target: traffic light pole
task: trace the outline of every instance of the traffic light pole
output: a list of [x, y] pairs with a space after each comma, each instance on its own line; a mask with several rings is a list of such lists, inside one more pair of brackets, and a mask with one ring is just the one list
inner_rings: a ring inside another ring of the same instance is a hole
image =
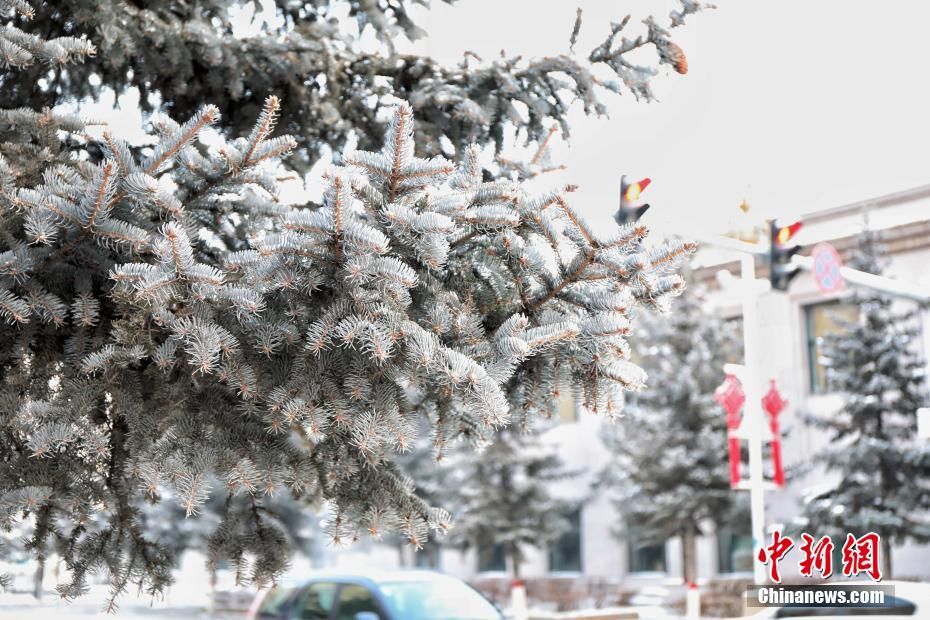
[[[763, 379], [759, 374], [761, 364], [759, 344], [758, 305], [760, 292], [755, 275], [755, 255], [764, 253], [757, 245], [722, 236], [711, 236], [697, 240], [702, 243], [739, 253], [741, 269], [741, 287], [744, 345], [744, 364], [740, 378], [745, 395], [744, 415], [739, 434], [747, 440], [749, 453], [749, 481], [739, 486], [750, 491], [751, 529], [753, 544], [753, 580], [756, 585], [762, 585], [766, 582], [765, 565], [757, 559], [765, 541], [765, 514], [764, 493], [766, 485], [763, 475], [763, 449], [765, 426], [761, 389]], [[841, 273], [844, 279], [852, 283], [923, 303], [930, 303], [930, 292], [897, 280], [843, 267]], [[790, 265], [810, 272], [813, 267], [813, 258], [801, 256], [791, 256]]]
[[[700, 243], [735, 252], [739, 254], [741, 269], [741, 287], [744, 345], [744, 364], [739, 377], [745, 394], [744, 417], [738, 433], [747, 440], [749, 453], [749, 480], [738, 487], [750, 491], [751, 529], [753, 544], [753, 580], [756, 585], [766, 584], [765, 565], [757, 559], [765, 543], [765, 512], [764, 493], [767, 486], [763, 476], [763, 446], [765, 435], [765, 424], [761, 388], [764, 379], [760, 376], [761, 362], [759, 344], [758, 307], [760, 291], [755, 274], [755, 255], [765, 255], [766, 251], [757, 245], [718, 235], [698, 236], [696, 240]], [[840, 273], [848, 282], [923, 303], [930, 303], [930, 292], [897, 280], [843, 267]], [[789, 267], [810, 271], [813, 267], [813, 258], [795, 255], [790, 258]]]
[[739, 436], [746, 439], [749, 453], [749, 479], [739, 485], [738, 489], [750, 491], [751, 532], [753, 544], [753, 580], [756, 585], [766, 584], [765, 565], [757, 559], [765, 541], [765, 510], [764, 493], [766, 486], [763, 474], [763, 446], [765, 434], [765, 424], [762, 402], [761, 352], [759, 345], [758, 305], [760, 292], [755, 273], [755, 256], [762, 253], [757, 245], [726, 237], [713, 235], [698, 238], [699, 243], [738, 253], [741, 267], [740, 292], [743, 319], [744, 361], [742, 366], [728, 366], [741, 382], [745, 397], [743, 417], [739, 430]]
[[740, 258], [741, 266], [744, 349], [744, 377], [740, 377], [745, 395], [744, 413], [740, 429], [747, 439], [749, 454], [749, 474], [748, 489], [750, 493], [751, 529], [753, 544], [753, 578], [756, 585], [765, 584], [765, 568], [762, 562], [758, 561], [758, 555], [764, 544], [765, 537], [764, 496], [765, 484], [763, 476], [763, 439], [764, 425], [761, 389], [762, 379], [759, 375], [760, 366], [758, 336], [758, 293], [755, 286], [755, 255], [742, 252]]
[[[765, 512], [764, 493], [766, 486], [763, 474], [763, 444], [766, 431], [762, 401], [760, 368], [762, 362], [759, 345], [758, 307], [760, 292], [755, 275], [755, 256], [766, 252], [757, 245], [718, 235], [695, 239], [701, 243], [736, 252], [740, 256], [744, 347], [744, 363], [740, 377], [745, 397], [744, 412], [738, 433], [747, 439], [749, 454], [749, 481], [739, 487], [750, 491], [751, 529], [753, 544], [753, 579], [756, 586], [766, 583], [765, 565], [759, 559], [765, 542]], [[785, 291], [798, 269], [809, 271], [813, 270], [813, 258], [795, 255], [801, 247], [788, 245], [802, 225], [801, 221], [779, 228], [773, 220], [770, 224], [770, 246], [767, 250], [771, 269], [768, 284], [778, 290]], [[926, 304], [930, 302], [930, 292], [892, 279], [842, 267], [839, 273], [849, 282]], [[635, 184], [629, 183], [624, 175], [621, 179], [621, 203], [615, 219], [621, 224], [637, 220], [649, 205], [636, 206], [640, 191], [650, 184], [648, 178]], [[696, 238], [693, 232], [684, 236]]]
[[[881, 292], [922, 303], [930, 303], [930, 290], [910, 284], [906, 282], [853, 269], [849, 267], [841, 267], [840, 272], [845, 281]], [[692, 234], [683, 236], [692, 238], [701, 244], [750, 255], [764, 255], [766, 251], [760, 249], [758, 245], [723, 236], [696, 236]], [[791, 258], [791, 267], [809, 271], [813, 270], [813, 257], [796, 255]]]
[[[840, 267], [840, 273], [845, 281], [899, 297], [905, 298], [925, 304], [930, 303], [930, 291], [898, 280], [861, 271], [846, 267]], [[813, 258], [805, 256], [793, 256], [791, 262], [792, 266], [808, 271], [813, 271]]]

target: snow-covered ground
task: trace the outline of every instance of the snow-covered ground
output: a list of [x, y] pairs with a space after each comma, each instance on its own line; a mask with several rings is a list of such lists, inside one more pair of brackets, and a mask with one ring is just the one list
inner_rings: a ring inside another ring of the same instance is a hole
[[[94, 583], [86, 595], [73, 602], [61, 601], [54, 589], [60, 579], [65, 580], [67, 575], [56, 573], [54, 562], [50, 563], [45, 575], [44, 594], [41, 601], [36, 601], [31, 593], [35, 568], [32, 562], [1, 565], [0, 570], [13, 576], [12, 592], [0, 592], [0, 620], [39, 620], [63, 618], [127, 618], [134, 619], [147, 618], [151, 620], [242, 618], [243, 613], [222, 616], [208, 614], [212, 597], [210, 583], [203, 556], [196, 553], [185, 554], [178, 570], [174, 574], [175, 581], [161, 600], [154, 600], [144, 593], [139, 595], [132, 589], [117, 600], [119, 609], [115, 615], [105, 613], [109, 590], [105, 583]], [[243, 592], [245, 588], [236, 588], [234, 576], [228, 571], [219, 571], [216, 586], [217, 590]]]
[[102, 588], [94, 588], [86, 597], [71, 603], [60, 600], [53, 594], [46, 594], [41, 602], [34, 599], [31, 594], [19, 593], [0, 594], [0, 620], [56, 620], [60, 618], [81, 619], [126, 618], [130, 619], [169, 620], [215, 618], [209, 615], [205, 606], [178, 605], [167, 602], [150, 604], [145, 598], [125, 597], [115, 615], [105, 613], [106, 590]]

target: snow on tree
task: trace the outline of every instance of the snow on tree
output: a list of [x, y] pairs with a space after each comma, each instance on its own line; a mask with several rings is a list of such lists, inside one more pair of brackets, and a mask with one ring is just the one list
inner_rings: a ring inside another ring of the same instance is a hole
[[[7, 519], [27, 510], [37, 514], [32, 547], [41, 553], [52, 544], [71, 569], [74, 582], [61, 588], [67, 597], [80, 594], [92, 569], [112, 572], [114, 596], [134, 582], [154, 593], [168, 585], [172, 561], [165, 548], [144, 537], [137, 504], [165, 485], [192, 517], [214, 492], [261, 497], [290, 488], [299, 495], [320, 496], [336, 506], [329, 532], [336, 542], [356, 539], [360, 531], [397, 528], [417, 546], [432, 529], [448, 528], [448, 514], [419, 500], [390, 457], [412, 445], [418, 418], [430, 419], [439, 445], [457, 437], [486, 438], [518, 413], [550, 398], [557, 382], [580, 384], [592, 409], [619, 412], [625, 390], [639, 388], [643, 373], [626, 358], [631, 309], [640, 304], [657, 305], [682, 289], [681, 277], [664, 273], [694, 248], [681, 242], [643, 249], [644, 226], [632, 225], [598, 235], [570, 207], [562, 191], [531, 198], [512, 182], [483, 182], [475, 150], [467, 151], [458, 169], [444, 159], [413, 157], [412, 112], [405, 104], [396, 109], [382, 152], [358, 152], [346, 158], [355, 168], [332, 170], [323, 206], [290, 208], [274, 201], [275, 177], [265, 164], [294, 147], [290, 137], [271, 137], [278, 100], [272, 96], [250, 135], [209, 151], [196, 145], [197, 132], [218, 120], [217, 109], [207, 106], [182, 125], [164, 118], [157, 126], [161, 141], [139, 156], [110, 135], [104, 161], [49, 168], [38, 186], [18, 188], [4, 207], [2, 336], [5, 466], [1, 499]], [[225, 517], [211, 542], [212, 559], [231, 555], [252, 580], [265, 580], [283, 569], [288, 557], [287, 537], [256, 510]], [[90, 514], [105, 512], [105, 528], [89, 528]], [[210, 488], [211, 474], [225, 481], [225, 489]]]
[[[21, 319], [31, 311], [27, 303], [9, 292], [10, 285], [25, 278], [23, 261], [29, 262], [28, 251], [7, 226], [11, 210], [18, 205], [17, 186], [22, 183], [31, 184], [39, 181], [44, 171], [69, 161], [68, 147], [73, 145], [72, 135], [85, 127], [79, 119], [46, 109], [39, 111], [18, 107], [14, 109], [0, 109], [0, 227], [4, 232], [3, 251], [0, 255], [0, 313], [7, 321]], [[95, 53], [95, 49], [87, 40], [69, 36], [46, 39], [26, 32], [18, 26], [17, 20], [28, 21], [34, 17], [32, 6], [23, 0], [0, 0], [0, 15], [9, 20], [0, 31], [0, 70], [5, 85], [26, 67], [40, 66], [46, 70], [59, 64], [81, 61]], [[15, 459], [7, 456], [11, 449], [9, 430], [10, 412], [18, 399], [10, 393], [12, 382], [7, 380], [7, 366], [16, 359], [5, 350], [0, 355], [0, 377], [5, 385], [0, 391], [0, 419], [4, 428], [0, 446], [4, 455], [0, 486], [0, 527], [10, 544], [0, 544], [0, 550], [4, 555], [22, 548], [35, 553], [40, 543], [24, 534], [31, 532], [29, 519], [16, 522], [14, 517], [21, 513], [32, 513], [32, 520], [45, 517], [35, 500], [42, 492], [31, 488], [29, 478], [14, 466]], [[30, 289], [29, 302], [51, 311], [43, 302], [53, 301], [36, 289]], [[39, 550], [36, 574], [36, 592], [40, 593], [44, 567], [44, 553]], [[0, 589], [8, 587], [12, 581], [10, 575], [0, 574]], [[3, 333], [3, 347], [9, 346], [9, 334]], [[60, 317], [68, 310], [62, 306], [55, 306]]]
[[[290, 492], [264, 496], [260, 502], [251, 494], [228, 495], [217, 493], [210, 496], [197, 518], [187, 518], [185, 507], [163, 493], [152, 497], [142, 505], [140, 512], [143, 520], [146, 536], [169, 548], [175, 560], [180, 560], [181, 555], [187, 550], [209, 551], [213, 537], [221, 520], [225, 518], [232, 523], [249, 523], [250, 519], [244, 515], [255, 510], [278, 531], [283, 531], [287, 538], [289, 547], [295, 551], [308, 555], [312, 554], [312, 546], [320, 534], [318, 525], [320, 518], [313, 509], [302, 501], [295, 501]], [[241, 562], [236, 555], [230, 558], [234, 566]], [[215, 571], [217, 567], [215, 561], [208, 569]], [[211, 481], [212, 486], [220, 486], [219, 481]]]
[[[595, 232], [571, 207], [566, 190], [530, 195], [516, 182], [484, 179], [476, 146], [464, 150], [457, 165], [441, 157], [415, 157], [412, 108], [404, 102], [394, 110], [381, 151], [358, 151], [343, 158], [349, 166], [331, 170], [323, 205], [283, 205], [278, 199], [279, 159], [298, 146], [293, 137], [273, 135], [282, 102], [270, 95], [247, 134], [208, 148], [198, 136], [221, 119], [219, 108], [204, 104], [181, 123], [159, 116], [148, 144], [135, 148], [110, 132], [90, 141], [81, 120], [50, 112], [4, 111], [0, 147], [0, 440], [0, 523], [7, 528], [25, 515], [35, 520], [27, 547], [41, 560], [54, 549], [68, 566], [71, 582], [59, 587], [66, 598], [84, 593], [90, 572], [110, 575], [112, 603], [132, 585], [156, 595], [171, 582], [171, 548], [150, 536], [141, 513], [146, 502], [172, 497], [192, 519], [216, 496], [246, 509], [226, 510], [210, 540], [210, 563], [230, 557], [244, 580], [264, 582], [285, 568], [292, 547], [284, 528], [263, 510], [270, 497], [285, 494], [334, 506], [328, 534], [337, 542], [352, 541], [363, 532], [400, 531], [414, 546], [449, 527], [449, 513], [421, 500], [393, 460], [415, 442], [418, 422], [426, 420], [439, 451], [452, 440], [487, 441], [500, 427], [534, 414], [561, 385], [576, 386], [591, 410], [619, 413], [625, 392], [642, 386], [643, 372], [627, 358], [632, 311], [638, 306], [663, 306], [684, 284], [670, 272], [695, 246], [680, 241], [646, 249], [642, 224]], [[86, 43], [60, 43], [69, 49], [92, 51]]]
[[[429, 5], [425, 0], [274, 0], [274, 15], [256, 14], [249, 37], [237, 31], [237, 25], [259, 3], [242, 0], [177, 0], [139, 3], [116, 0], [61, 0], [36, 4], [35, 30], [52, 36], [83, 33], [100, 48], [95, 63], [57, 68], [49, 78], [47, 67], [35, 66], [5, 82], [0, 107], [42, 108], [72, 97], [98, 96], [106, 87], [121, 93], [131, 86], [140, 89], [140, 104], [150, 110], [160, 107], [177, 118], [189, 118], [207, 101], [216, 105], [233, 137], [246, 133], [262, 108], [266, 93], [281, 96], [281, 125], [298, 140], [300, 149], [289, 165], [305, 168], [329, 150], [339, 154], [350, 137], [358, 136], [360, 149], [379, 149], [384, 126], [382, 110], [402, 97], [415, 109], [419, 121], [418, 142], [420, 154], [452, 156], [471, 143], [503, 145], [509, 128], [519, 129], [528, 142], [540, 141], [554, 121], [568, 134], [567, 113], [573, 102], [580, 102], [588, 114], [606, 114], [602, 94], [628, 92], [647, 100], [654, 99], [650, 82], [659, 64], [683, 74], [687, 65], [681, 48], [671, 40], [670, 30], [683, 24], [686, 18], [705, 7], [700, 1], [682, 0], [663, 23], [649, 17], [637, 29], [628, 17], [610, 27], [604, 41], [586, 54], [558, 48], [544, 58], [528, 59], [517, 56], [483, 59], [466, 52], [461, 63], [449, 67], [428, 56], [399, 52], [391, 42], [400, 38], [416, 39], [424, 34], [415, 22], [413, 7]], [[580, 20], [571, 39], [576, 41]]]
[[667, 316], [653, 316], [646, 318], [634, 343], [636, 354], [649, 378], [649, 386], [630, 403], [620, 424], [605, 430], [605, 443], [617, 459], [607, 479], [619, 493], [615, 504], [625, 523], [616, 532], [624, 538], [635, 532], [635, 543], [659, 544], [674, 536], [681, 537], [684, 579], [689, 582], [696, 580], [696, 537], [705, 533], [705, 522], [723, 526], [739, 512], [740, 502], [730, 487], [727, 456], [727, 429], [725, 417], [714, 399], [714, 391], [723, 379], [723, 365], [738, 357], [741, 342], [735, 327], [706, 309], [702, 297], [689, 288], [676, 303], [675, 312]]
[[[22, 97], [9, 99], [0, 105], [0, 144], [4, 145], [0, 162], [0, 193], [6, 201], [10, 199], [14, 180], [18, 182], [35, 182], [45, 168], [68, 160], [68, 149], [60, 146], [59, 132], [69, 133], [83, 129], [84, 124], [77, 117], [56, 113], [47, 108], [37, 109], [22, 107], [25, 103]], [[18, 26], [19, 21], [29, 22], [36, 16], [32, 6], [24, 0], [0, 0], [0, 19], [7, 19], [0, 31], [0, 70], [3, 80], [5, 94], [14, 91], [12, 83], [22, 79], [31, 83], [35, 81], [22, 77], [30, 67], [43, 72], [53, 71], [68, 63], [75, 65], [94, 55], [97, 49], [86, 39], [70, 36], [43, 38], [25, 31]]]
[[21, 70], [29, 67], [40, 66], [46, 69], [81, 60], [89, 56], [93, 56], [96, 50], [87, 40], [71, 36], [41, 37], [22, 30], [15, 23], [15, 18], [21, 18], [27, 21], [34, 20], [36, 16], [34, 8], [25, 0], [0, 0], [0, 13], [12, 20], [0, 34], [0, 65], [4, 69], [14, 68]]
[[[901, 309], [890, 296], [871, 291], [855, 290], [847, 300], [858, 309], [858, 323], [833, 318], [843, 332], [824, 336], [821, 348], [828, 386], [842, 397], [842, 406], [830, 415], [805, 415], [805, 421], [828, 435], [830, 443], [815, 455], [814, 462], [836, 477], [836, 482], [806, 498], [799, 523], [807, 532], [831, 536], [839, 547], [849, 532], [858, 537], [873, 531], [881, 536], [882, 573], [886, 579], [892, 576], [891, 545], [908, 539], [930, 542], [930, 451], [916, 438], [916, 409], [929, 405], [926, 384], [927, 365], [919, 353], [920, 324], [916, 309]], [[848, 266], [870, 273], [881, 274], [882, 266], [879, 234], [866, 228], [858, 239], [857, 250]]]
[[451, 502], [455, 512], [454, 542], [486, 552], [500, 544], [514, 578], [518, 577], [528, 548], [544, 549], [568, 528], [566, 514], [574, 504], [553, 494], [551, 485], [577, 473], [568, 470], [554, 449], [541, 441], [538, 431], [509, 426], [499, 431], [487, 446], [476, 452], [462, 453], [455, 461], [454, 476], [459, 482]]
[[[441, 445], [443, 452], [437, 453], [436, 441], [431, 433], [432, 424], [425, 420], [420, 420], [417, 437], [408, 451], [397, 454], [396, 461], [400, 471], [413, 482], [413, 493], [430, 505], [442, 506], [451, 513], [455, 510], [457, 493], [456, 484], [453, 480], [456, 465], [453, 459], [447, 458], [445, 453], [447, 446]], [[421, 550], [414, 548], [415, 553], [425, 553], [426, 558], [415, 555], [415, 562], [433, 566], [438, 566], [440, 548], [445, 540], [444, 533], [429, 531]], [[409, 564], [409, 556], [406, 552], [409, 548], [408, 540], [395, 531], [386, 538], [390, 543], [397, 546], [401, 566]]]
[[[517, 576], [527, 547], [543, 548], [561, 534], [569, 523], [563, 518], [571, 503], [556, 498], [552, 491], [552, 484], [571, 475], [556, 452], [542, 442], [538, 425], [529, 426], [530, 417], [550, 419], [555, 414], [560, 387], [556, 382], [551, 399], [524, 402], [519, 420], [479, 443], [477, 452], [470, 446], [448, 449], [445, 442], [426, 437], [416, 443], [412, 451], [399, 457], [402, 468], [417, 482], [417, 494], [447, 508], [453, 513], [456, 526], [450, 540], [432, 537], [430, 551], [434, 553], [443, 542], [465, 548], [477, 549], [479, 554], [493, 552], [498, 546]], [[516, 180], [523, 181], [562, 168], [551, 163], [551, 141], [559, 129], [553, 127], [527, 162], [497, 157], [501, 172]]]

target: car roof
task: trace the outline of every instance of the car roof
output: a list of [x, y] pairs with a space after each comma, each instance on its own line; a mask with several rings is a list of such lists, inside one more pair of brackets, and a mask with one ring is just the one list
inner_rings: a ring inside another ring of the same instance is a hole
[[323, 581], [333, 581], [371, 585], [400, 582], [426, 582], [453, 579], [455, 578], [439, 572], [419, 569], [399, 570], [356, 570], [322, 569], [304, 574], [292, 581], [296, 584], [303, 585]]

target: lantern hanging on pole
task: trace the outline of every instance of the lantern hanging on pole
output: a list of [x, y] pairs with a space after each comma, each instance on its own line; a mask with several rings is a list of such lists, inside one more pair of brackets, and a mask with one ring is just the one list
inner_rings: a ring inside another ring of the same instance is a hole
[[727, 414], [728, 441], [729, 453], [730, 479], [731, 487], [736, 488], [740, 481], [741, 448], [737, 433], [741, 420], [740, 412], [745, 402], [745, 394], [738, 378], [732, 374], [727, 374], [723, 382], [715, 391], [714, 395], [717, 402], [723, 406]]
[[769, 416], [769, 424], [772, 435], [771, 444], [771, 451], [774, 471], [773, 480], [777, 486], [782, 487], [785, 485], [785, 480], [782, 462], [780, 431], [778, 416], [784, 410], [788, 403], [781, 395], [777, 389], [775, 380], [770, 380], [770, 387], [767, 393], [762, 397], [762, 406]]

